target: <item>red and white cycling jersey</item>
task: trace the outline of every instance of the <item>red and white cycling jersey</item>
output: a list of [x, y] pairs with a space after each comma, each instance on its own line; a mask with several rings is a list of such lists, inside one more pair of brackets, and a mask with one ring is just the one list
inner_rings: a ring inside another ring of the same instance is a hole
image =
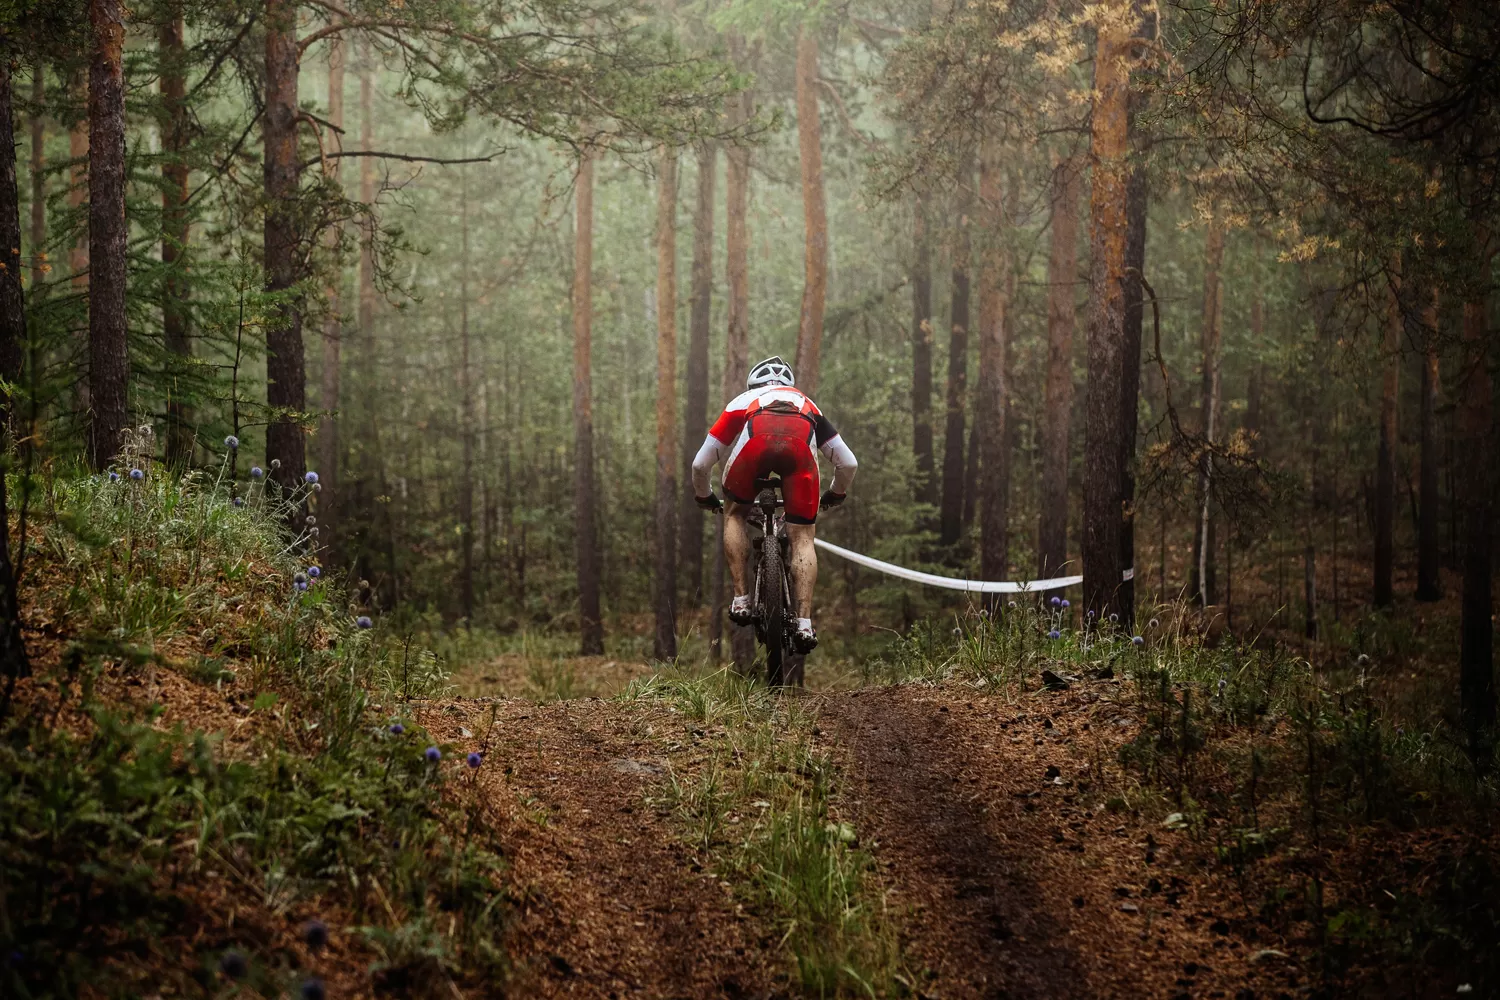
[[787, 520], [792, 523], [814, 524], [819, 502], [819, 476], [815, 452], [820, 450], [834, 463], [833, 491], [846, 493], [858, 463], [830, 421], [804, 393], [792, 387], [769, 386], [746, 391], [731, 401], [712, 426], [693, 464], [694, 489], [698, 496], [707, 496], [710, 489], [709, 475], [713, 465], [723, 461], [722, 481], [725, 493], [732, 500], [745, 504], [754, 500], [756, 480], [774, 473], [780, 475]]

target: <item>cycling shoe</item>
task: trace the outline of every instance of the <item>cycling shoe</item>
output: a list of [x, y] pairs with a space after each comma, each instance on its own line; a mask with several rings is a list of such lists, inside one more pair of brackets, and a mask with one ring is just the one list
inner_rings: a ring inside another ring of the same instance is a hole
[[817, 635], [810, 622], [798, 622], [792, 633], [792, 643], [796, 651], [804, 655], [814, 650], [818, 643]]
[[735, 595], [732, 600], [728, 613], [731, 622], [740, 626], [747, 626], [752, 624], [754, 620], [754, 610], [751, 604], [749, 595]]

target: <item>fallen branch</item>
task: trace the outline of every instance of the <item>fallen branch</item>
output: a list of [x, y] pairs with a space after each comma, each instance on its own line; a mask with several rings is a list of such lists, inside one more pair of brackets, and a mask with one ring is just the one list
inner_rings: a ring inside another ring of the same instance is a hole
[[[496, 154], [480, 157], [452, 158], [432, 157], [381, 151], [352, 150], [328, 153], [325, 158], [329, 160], [333, 159], [353, 157], [369, 157], [410, 162], [432, 163], [442, 165], [453, 165], [492, 162]], [[301, 170], [321, 161], [317, 159], [305, 161], [297, 166]]]

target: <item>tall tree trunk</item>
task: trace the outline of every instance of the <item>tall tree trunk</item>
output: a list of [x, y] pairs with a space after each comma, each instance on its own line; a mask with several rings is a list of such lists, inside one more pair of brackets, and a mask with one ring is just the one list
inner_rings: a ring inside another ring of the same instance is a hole
[[[726, 273], [728, 285], [726, 354], [723, 376], [722, 396], [725, 403], [743, 391], [748, 372], [748, 212], [751, 150], [749, 146], [736, 144], [726, 150]], [[709, 627], [710, 649], [713, 662], [719, 662], [722, 651], [725, 599], [725, 566], [723, 548], [723, 520], [721, 516], [717, 521], [717, 537], [714, 551], [712, 607]], [[753, 660], [753, 632], [751, 628], [731, 625], [732, 654], [736, 669], [747, 672]], [[753, 95], [746, 91], [729, 98], [728, 116], [731, 126], [747, 122], [753, 113]], [[731, 56], [736, 66], [748, 69], [742, 38], [732, 33], [729, 40]]]
[[810, 395], [817, 393], [820, 370], [820, 357], [826, 296], [828, 239], [822, 157], [819, 100], [818, 40], [815, 26], [804, 24], [799, 32], [796, 54], [796, 97], [799, 155], [805, 227], [805, 275], [796, 351], [796, 375], [799, 387]]
[[[696, 198], [693, 219], [690, 323], [686, 370], [686, 399], [681, 446], [681, 483], [691, 482], [691, 463], [708, 427], [708, 370], [713, 281], [713, 238], [717, 160], [717, 144], [703, 143], [698, 146]], [[701, 605], [703, 597], [703, 519], [687, 489], [682, 489], [679, 517], [679, 558], [686, 581], [685, 590], [690, 607]]]
[[981, 153], [979, 197], [986, 224], [986, 245], [980, 271], [979, 306], [979, 381], [973, 434], [979, 439], [982, 484], [978, 501], [980, 528], [980, 574], [985, 581], [1005, 579], [1008, 557], [1009, 434], [1006, 336], [1009, 319], [1008, 279], [1011, 265], [1008, 243], [1013, 222], [1000, 186], [999, 150], [990, 145]]
[[1068, 501], [1071, 414], [1074, 394], [1072, 357], [1076, 302], [1078, 201], [1080, 184], [1079, 165], [1073, 159], [1063, 159], [1054, 164], [1051, 182], [1051, 239], [1048, 263], [1048, 349], [1042, 439], [1042, 467], [1038, 548], [1038, 574], [1045, 579], [1059, 575], [1067, 561]]
[[573, 390], [573, 414], [575, 437], [575, 532], [580, 611], [580, 650], [583, 655], [603, 655], [604, 649], [600, 601], [600, 559], [595, 513], [595, 486], [593, 446], [591, 352], [592, 301], [591, 294], [594, 153], [586, 151], [581, 159], [576, 184], [576, 214], [572, 312], [574, 339]]
[[970, 247], [969, 216], [971, 208], [972, 163], [966, 161], [960, 169], [956, 227], [952, 259], [950, 316], [950, 337], [946, 394], [945, 436], [940, 519], [940, 541], [945, 546], [955, 545], [961, 536], [965, 471], [965, 441], [970, 290]]
[[[1464, 459], [1461, 485], [1463, 512], [1463, 587], [1461, 609], [1460, 690], [1461, 714], [1472, 752], [1476, 757], [1485, 750], [1496, 720], [1496, 705], [1493, 654], [1492, 553], [1494, 471], [1490, 465], [1495, 452], [1491, 445], [1494, 427], [1487, 333], [1488, 304], [1484, 291], [1475, 290], [1464, 303], [1462, 335], [1463, 362], [1459, 420]], [[1489, 258], [1486, 254], [1478, 287], [1488, 282]]]
[[676, 532], [675, 515], [679, 501], [676, 484], [677, 443], [676, 438], [676, 250], [677, 154], [664, 146], [658, 163], [658, 197], [656, 227], [657, 277], [656, 516], [656, 532], [653, 574], [655, 617], [654, 657], [661, 662], [675, 661], [677, 653], [675, 612], [676, 596]]
[[935, 474], [932, 399], [933, 376], [932, 365], [933, 334], [932, 311], [931, 249], [928, 227], [926, 196], [919, 194], [915, 200], [913, 224], [913, 260], [911, 270], [912, 298], [912, 383], [913, 449], [916, 465], [916, 502], [937, 506], [938, 484]]
[[1124, 429], [1121, 425], [1124, 393], [1127, 214], [1129, 60], [1133, 34], [1128, 0], [1111, 0], [1097, 39], [1091, 138], [1092, 175], [1090, 232], [1091, 248], [1084, 479], [1083, 564], [1085, 607], [1101, 618], [1120, 608], [1122, 511], [1120, 505]]
[[961, 522], [961, 535], [967, 535], [973, 524], [976, 513], [980, 476], [980, 464], [981, 434], [978, 426], [979, 390], [977, 384], [971, 395], [968, 408], [974, 415], [974, 425], [968, 434], [962, 491], [963, 499]]
[[183, 260], [189, 237], [188, 197], [190, 168], [186, 159], [188, 140], [183, 10], [181, 0], [173, 0], [159, 33], [162, 109], [160, 130], [163, 150], [162, 181], [162, 228], [161, 257], [164, 269], [162, 309], [164, 345], [172, 363], [172, 376], [168, 381], [166, 458], [170, 466], [185, 466], [191, 462], [194, 437], [193, 419], [190, 406], [183, 397], [186, 388], [177, 376], [189, 366], [192, 352], [186, 301], [189, 289]]
[[1421, 369], [1419, 503], [1417, 601], [1434, 601], [1442, 598], [1439, 568], [1439, 531], [1438, 522], [1439, 484], [1438, 480], [1439, 448], [1436, 439], [1436, 412], [1440, 381], [1438, 344], [1439, 334], [1439, 290], [1434, 284], [1424, 316], [1423, 329], [1424, 350]]
[[474, 447], [475, 439], [473, 363], [469, 319], [469, 278], [470, 258], [469, 197], [466, 167], [460, 165], [460, 226], [461, 248], [459, 295], [460, 303], [460, 359], [459, 370], [461, 461], [459, 492], [460, 546], [460, 604], [466, 624], [472, 628], [475, 604], [474, 565], [473, 554], [475, 529], [474, 516]]
[[[71, 210], [86, 215], [83, 208], [89, 199], [88, 168], [90, 123], [87, 116], [74, 122], [69, 131], [69, 154], [71, 162], [67, 202]], [[76, 289], [87, 289], [89, 264], [89, 238], [86, 224], [69, 250], [69, 265], [72, 286]], [[87, 100], [87, 76], [79, 71], [71, 78], [69, 90], [76, 96]]]
[[1400, 256], [1394, 260], [1388, 284], [1388, 309], [1382, 346], [1383, 370], [1379, 433], [1373, 500], [1373, 605], [1377, 608], [1388, 608], [1393, 602], [1394, 526], [1396, 499], [1395, 452], [1397, 439], [1400, 345], [1403, 328], [1403, 318], [1400, 297]]
[[90, 368], [89, 381], [91, 412], [88, 458], [95, 469], [105, 469], [121, 451], [127, 421], [129, 366], [125, 304], [127, 229], [125, 210], [125, 142], [123, 64], [124, 25], [119, 0], [90, 0], [90, 15], [94, 38], [89, 77], [89, 249], [90, 258], [89, 319]]
[[[1225, 238], [1225, 224], [1220, 206], [1216, 202], [1211, 208], [1205, 236], [1205, 256], [1201, 329], [1201, 388], [1199, 412], [1199, 428], [1205, 442], [1212, 444], [1218, 433], [1222, 302], [1223, 298], [1221, 275]], [[1215, 603], [1215, 538], [1211, 512], [1212, 484], [1212, 456], [1206, 449], [1199, 459], [1196, 497], [1198, 516], [1195, 530], [1192, 587], [1195, 600], [1204, 608]]]
[[[325, 237], [325, 249], [331, 259], [330, 278], [325, 289], [325, 314], [322, 333], [320, 407], [324, 412], [320, 418], [318, 433], [320, 475], [323, 487], [318, 505], [323, 527], [322, 535], [324, 559], [336, 564], [340, 557], [340, 510], [343, 501], [339, 434], [341, 395], [342, 297], [343, 269], [337, 256], [342, 234], [338, 227], [330, 227]], [[328, 122], [337, 129], [344, 126], [345, 58], [341, 36], [335, 35], [328, 40]], [[330, 170], [337, 179], [341, 160], [331, 160]]]
[[[1134, 631], [1135, 595], [1135, 484], [1144, 302], [1143, 276], [1145, 261], [1149, 188], [1146, 166], [1138, 158], [1132, 165], [1126, 184], [1126, 233], [1124, 291], [1124, 314], [1121, 380], [1121, 463], [1120, 506], [1122, 520], [1120, 566], [1130, 576], [1121, 582], [1117, 604], [1119, 626], [1128, 634]], [[1131, 92], [1128, 131], [1134, 136], [1141, 95], [1137, 92]], [[1143, 19], [1142, 32], [1154, 38], [1154, 19], [1149, 24]], [[1139, 14], [1142, 4], [1137, 0], [1136, 9]]]
[[294, 289], [300, 277], [298, 215], [299, 176], [297, 159], [298, 81], [297, 4], [291, 0], [266, 0], [265, 83], [263, 123], [265, 196], [264, 251], [267, 292], [279, 297], [266, 332], [267, 405], [271, 413], [266, 432], [266, 456], [273, 469], [270, 474], [285, 491], [295, 489], [302, 479], [306, 466], [305, 439], [299, 417], [306, 410], [302, 304], [294, 299]]
[[46, 101], [45, 62], [39, 58], [33, 65], [32, 103], [35, 109], [30, 120], [30, 179], [31, 183], [30, 232], [31, 251], [33, 259], [32, 274], [33, 295], [37, 294], [48, 271], [45, 254], [47, 226], [46, 203], [46, 117], [45, 113]]
[[[19, 385], [22, 379], [23, 349], [27, 334], [22, 282], [20, 205], [15, 155], [0, 156], [0, 259], [4, 266], [0, 268], [0, 376], [7, 385]], [[0, 676], [17, 679], [31, 674], [21, 628], [17, 579], [10, 552], [7, 477], [0, 473]], [[13, 87], [8, 39], [0, 34], [0, 149], [15, 150]], [[8, 450], [13, 398], [7, 393], [0, 397], [0, 433], [7, 439], [0, 443], [0, 450]]]

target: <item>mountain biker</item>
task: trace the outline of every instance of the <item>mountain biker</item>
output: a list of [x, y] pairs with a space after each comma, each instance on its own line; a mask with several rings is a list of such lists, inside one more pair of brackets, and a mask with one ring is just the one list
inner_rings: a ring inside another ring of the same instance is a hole
[[[738, 625], [750, 625], [753, 615], [748, 583], [750, 540], [746, 521], [756, 495], [755, 481], [776, 472], [781, 477], [795, 606], [794, 646], [802, 653], [810, 652], [818, 643], [810, 615], [818, 565], [814, 541], [817, 510], [842, 504], [857, 468], [856, 458], [828, 419], [806, 395], [796, 388], [792, 368], [777, 355], [752, 366], [745, 391], [730, 402], [710, 430], [692, 464], [692, 479], [697, 504], [708, 511], [725, 508], [710, 486], [710, 472], [716, 463], [723, 462], [721, 483], [728, 502], [723, 544], [734, 588], [729, 618]], [[834, 471], [830, 488], [819, 497], [820, 480], [815, 448], [831, 459]]]

